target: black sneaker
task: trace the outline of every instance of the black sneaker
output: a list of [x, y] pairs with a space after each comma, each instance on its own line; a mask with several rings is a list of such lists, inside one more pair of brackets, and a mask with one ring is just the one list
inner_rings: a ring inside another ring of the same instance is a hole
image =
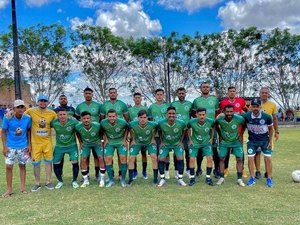
[[44, 186], [49, 190], [54, 190], [54, 187], [52, 183], [49, 183]]
[[255, 177], [256, 179], [260, 179], [261, 177], [261, 172], [260, 171], [256, 171], [255, 173]]
[[189, 186], [192, 186], [196, 183], [195, 179], [190, 179]]
[[132, 186], [133, 180], [129, 180], [127, 184], [129, 187]]
[[205, 183], [209, 185], [209, 186], [213, 186], [213, 182], [212, 179], [207, 177], [205, 181]]
[[32, 192], [35, 192], [41, 189], [41, 185], [39, 185], [35, 184], [31, 189]]

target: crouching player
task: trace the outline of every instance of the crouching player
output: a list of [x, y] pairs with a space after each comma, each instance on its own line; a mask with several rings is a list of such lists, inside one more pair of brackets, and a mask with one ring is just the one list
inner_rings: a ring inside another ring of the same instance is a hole
[[261, 101], [258, 99], [253, 99], [251, 102], [252, 112], [245, 113], [243, 116], [245, 118], [246, 124], [248, 131], [248, 141], [247, 145], [248, 161], [248, 165], [250, 174], [250, 178], [247, 183], [248, 186], [251, 186], [255, 184], [254, 163], [254, 157], [256, 153], [261, 151], [263, 152], [267, 175], [266, 184], [268, 187], [272, 187], [273, 184], [272, 179], [272, 163], [271, 159], [272, 149], [273, 125], [272, 117], [264, 112], [261, 111]]
[[131, 185], [133, 181], [134, 163], [138, 154], [142, 149], [146, 150], [151, 157], [152, 162], [153, 174], [153, 184], [156, 185], [158, 181], [158, 173], [157, 152], [157, 148], [155, 144], [155, 138], [154, 138], [157, 125], [156, 123], [148, 120], [147, 110], [140, 110], [137, 115], [138, 115], [138, 121], [133, 121], [129, 123], [130, 132], [132, 140], [129, 152], [129, 178], [128, 185]]
[[96, 153], [98, 158], [100, 169], [100, 178], [99, 187], [104, 187], [105, 183], [105, 166], [103, 156], [103, 149], [101, 145], [100, 132], [100, 124], [96, 122], [91, 122], [91, 115], [88, 111], [81, 112], [81, 123], [77, 124], [75, 128], [80, 145], [81, 153], [81, 172], [83, 176], [83, 182], [81, 186], [83, 188], [89, 185], [88, 172], [88, 167], [87, 160], [90, 155], [92, 148]]
[[189, 138], [190, 154], [190, 161], [189, 159], [190, 167], [190, 181], [189, 185], [191, 186], [195, 184], [195, 160], [198, 154], [201, 154], [206, 157], [207, 163], [206, 174], [206, 178], [205, 182], [212, 187], [213, 182], [210, 176], [212, 171], [212, 158], [213, 154], [212, 147], [212, 142], [214, 135], [214, 120], [206, 117], [206, 109], [201, 107], [196, 110], [196, 114], [197, 118], [191, 119], [188, 124], [188, 129], [189, 127], [188, 134]]
[[57, 185], [54, 188], [59, 189], [63, 186], [62, 171], [64, 166], [60, 163], [63, 159], [65, 154], [68, 154], [72, 165], [73, 176], [72, 180], [72, 184], [73, 188], [78, 188], [77, 178], [79, 173], [78, 156], [78, 150], [76, 140], [76, 134], [75, 127], [78, 123], [76, 119], [68, 118], [68, 111], [64, 108], [58, 108], [57, 113], [58, 119], [53, 120], [51, 123], [51, 127], [55, 130], [56, 134], [56, 144], [54, 149], [53, 158], [53, 162], [54, 172], [58, 181]]

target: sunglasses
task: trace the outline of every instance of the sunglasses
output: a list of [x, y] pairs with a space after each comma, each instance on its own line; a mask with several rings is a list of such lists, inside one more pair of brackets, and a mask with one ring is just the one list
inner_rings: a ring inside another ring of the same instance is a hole
[[41, 102], [49, 102], [47, 100], [41, 99], [43, 100], [38, 100]]
[[16, 107], [16, 108], [21, 109], [26, 107], [22, 105], [21, 105]]

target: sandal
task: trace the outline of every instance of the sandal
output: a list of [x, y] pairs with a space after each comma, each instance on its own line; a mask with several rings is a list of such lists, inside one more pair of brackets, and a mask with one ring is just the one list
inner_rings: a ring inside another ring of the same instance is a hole
[[27, 194], [28, 192], [25, 190], [21, 190], [19, 191], [23, 194]]
[[12, 196], [14, 194], [12, 193], [4, 192], [6, 193], [2, 194], [3, 199], [4, 198], [8, 198]]

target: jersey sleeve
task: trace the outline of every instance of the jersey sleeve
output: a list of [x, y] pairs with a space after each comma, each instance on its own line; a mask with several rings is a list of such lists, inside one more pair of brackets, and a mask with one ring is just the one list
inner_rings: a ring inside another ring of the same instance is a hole
[[80, 105], [78, 105], [75, 110], [75, 115], [80, 116]]
[[152, 105], [150, 105], [150, 107], [148, 109], [148, 117], [149, 119], [153, 119], [152, 110]]
[[127, 104], [123, 102], [123, 114], [128, 114], [128, 108]]
[[8, 130], [6, 129], [8, 129], [8, 125], [9, 119], [8, 119], [5, 117], [3, 117], [2, 129]]

